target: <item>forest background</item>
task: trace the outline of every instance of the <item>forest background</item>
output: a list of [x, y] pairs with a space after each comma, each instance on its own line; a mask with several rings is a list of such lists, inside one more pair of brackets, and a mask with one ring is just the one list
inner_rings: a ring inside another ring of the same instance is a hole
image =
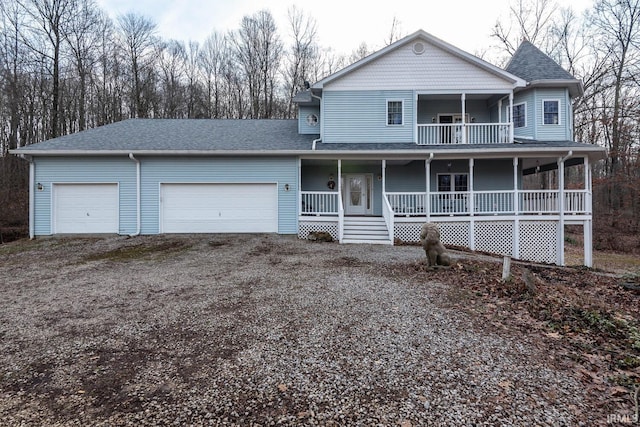
[[[0, 5], [0, 243], [28, 234], [28, 163], [7, 153], [11, 149], [130, 118], [296, 118], [293, 96], [304, 87], [304, 81], [316, 81], [373, 52], [365, 41], [348, 54], [339, 54], [330, 47], [319, 45], [317, 21], [295, 5], [289, 9], [286, 28], [279, 28], [268, 8], [243, 17], [235, 30], [213, 31], [203, 42], [166, 39], [159, 36], [157, 23], [140, 13], [126, 13], [113, 19], [92, 0], [4, 0]], [[509, 17], [497, 19], [491, 31], [493, 46], [474, 54], [502, 68], [523, 39], [529, 40], [584, 83], [584, 96], [574, 100], [575, 140], [607, 147], [607, 158], [593, 166], [594, 249], [640, 253], [640, 160], [640, 0], [595, 0], [592, 7], [582, 13], [558, 5], [552, 0], [511, 0]], [[404, 36], [401, 23], [394, 18], [391, 26], [380, 34], [384, 44], [390, 44]], [[530, 185], [551, 188], [558, 179], [550, 172], [534, 177]], [[578, 185], [584, 171], [569, 167], [566, 179], [569, 185]]]

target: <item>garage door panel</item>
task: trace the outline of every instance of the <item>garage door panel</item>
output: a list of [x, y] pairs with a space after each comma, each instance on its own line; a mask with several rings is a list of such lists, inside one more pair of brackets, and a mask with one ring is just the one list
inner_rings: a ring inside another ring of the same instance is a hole
[[277, 186], [273, 184], [161, 184], [161, 203], [162, 233], [189, 233], [208, 232], [213, 233], [236, 232], [277, 232]]
[[119, 225], [118, 210], [118, 184], [54, 184], [54, 214], [54, 232], [59, 234], [74, 233], [117, 233]]

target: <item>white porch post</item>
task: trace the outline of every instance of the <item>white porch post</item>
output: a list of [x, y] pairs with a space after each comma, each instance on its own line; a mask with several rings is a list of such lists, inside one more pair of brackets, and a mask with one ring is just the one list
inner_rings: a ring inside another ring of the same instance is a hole
[[513, 116], [513, 93], [512, 91], [509, 95], [509, 143], [512, 143], [514, 139], [514, 135]]
[[302, 197], [301, 192], [302, 194], [301, 181], [301, 165], [302, 159], [298, 157], [298, 181], [297, 185], [298, 191], [298, 204], [297, 202], [298, 208], [297, 207], [299, 217], [302, 213], [302, 206], [301, 208], [302, 202]]
[[564, 249], [564, 229], [565, 221], [564, 178], [564, 163], [566, 158], [558, 158], [558, 198], [559, 220], [558, 245], [558, 265], [564, 266], [565, 262]]
[[382, 192], [383, 198], [386, 197], [386, 161], [384, 158], [382, 161]]
[[428, 222], [430, 218], [431, 205], [430, 190], [430, 165], [433, 155], [431, 157], [425, 160], [425, 182], [425, 211], [426, 221]]
[[461, 99], [462, 109], [461, 107], [462, 115], [461, 122], [462, 144], [466, 144], [467, 142], [466, 121], [466, 93], [462, 93], [461, 95]]
[[338, 191], [338, 199], [339, 197], [338, 204], [339, 208], [338, 213], [338, 237], [339, 243], [343, 243], [344, 214], [344, 208], [342, 205], [342, 170], [341, 159], [337, 159], [337, 169]]
[[469, 197], [468, 208], [470, 217], [469, 234], [469, 245], [471, 250], [475, 250], [475, 225], [474, 214], [475, 210], [474, 205], [474, 178], [474, 159], [470, 157], [469, 162]]
[[35, 236], [35, 173], [35, 165], [33, 160], [31, 157], [27, 157], [29, 164], [29, 238], [34, 240]]
[[498, 122], [501, 123], [502, 123], [502, 99], [498, 100]]
[[592, 195], [591, 170], [588, 157], [586, 155], [584, 158], [585, 178], [585, 188], [586, 192], [585, 197], [585, 206], [589, 219], [585, 220], [583, 224], [584, 255], [584, 265], [588, 267], [593, 267], [593, 256], [592, 252], [593, 248], [592, 229]]
[[518, 215], [519, 215], [519, 209], [518, 176], [519, 176], [518, 172], [519, 158], [514, 156], [513, 163], [513, 176], [514, 182], [513, 205], [515, 217], [514, 223], [513, 254], [513, 258], [519, 259], [519, 227], [520, 223]]

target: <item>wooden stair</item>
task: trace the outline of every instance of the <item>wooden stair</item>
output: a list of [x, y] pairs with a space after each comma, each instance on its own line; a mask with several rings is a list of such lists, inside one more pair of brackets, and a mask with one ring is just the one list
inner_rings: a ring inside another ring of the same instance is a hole
[[389, 237], [389, 233], [384, 218], [380, 217], [345, 217], [344, 218], [343, 238], [342, 243], [358, 243], [381, 244], [391, 244]]

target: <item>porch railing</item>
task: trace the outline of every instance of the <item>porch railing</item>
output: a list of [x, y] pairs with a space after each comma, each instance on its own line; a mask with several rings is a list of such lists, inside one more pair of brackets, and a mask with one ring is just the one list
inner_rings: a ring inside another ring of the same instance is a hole
[[[473, 194], [473, 203], [474, 215], [538, 214], [556, 214], [560, 211], [558, 202], [559, 190], [503, 190], [501, 191], [446, 192], [429, 193], [429, 205], [426, 204], [427, 196], [426, 192], [387, 192], [386, 196], [395, 216], [424, 216], [428, 213], [432, 215], [469, 215], [471, 207], [470, 199]], [[568, 214], [589, 214], [587, 203], [587, 190], [564, 190], [564, 212]], [[518, 197], [518, 212], [515, 211], [515, 197]]]
[[396, 192], [387, 192], [386, 194], [390, 205], [396, 215], [405, 215], [409, 216], [416, 215], [424, 215], [426, 212], [426, 193]]
[[511, 143], [511, 123], [459, 123], [455, 124], [418, 124], [417, 145], [423, 145], [452, 144], [488, 144]]
[[473, 193], [474, 195], [474, 208], [476, 213], [481, 214], [505, 214], [514, 212], [514, 191], [478, 191]]
[[334, 215], [338, 214], [339, 208], [339, 201], [338, 192], [310, 191], [301, 191], [300, 198], [300, 211], [301, 215]]

